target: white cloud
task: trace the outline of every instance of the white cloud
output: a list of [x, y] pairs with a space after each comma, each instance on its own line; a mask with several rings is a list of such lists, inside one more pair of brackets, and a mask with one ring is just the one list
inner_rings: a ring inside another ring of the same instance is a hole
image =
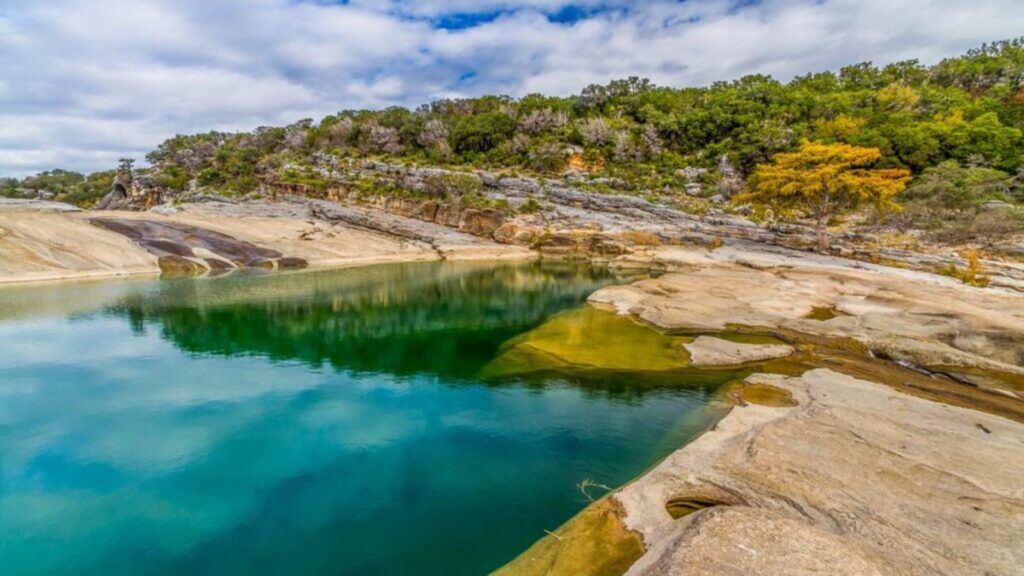
[[[8, 0], [0, 9], [0, 174], [19, 175], [56, 166], [86, 170], [111, 167], [121, 155], [140, 155], [174, 133], [245, 129], [323, 115], [345, 108], [415, 105], [438, 97], [492, 93], [575, 93], [587, 84], [632, 75], [647, 76], [661, 85], [698, 85], [751, 73], [768, 73], [781, 79], [865, 60], [884, 62], [917, 57], [928, 64], [985, 42], [1019, 35], [1024, 23], [1018, 0], [977, 0], [968, 4], [954, 0], [765, 0], [755, 3], [732, 0], [652, 0], [641, 3], [610, 0], [352, 0], [348, 2], [277, 0], [54, 0], [47, 2]], [[547, 15], [566, 9], [578, 15], [570, 22], [552, 22]], [[438, 23], [461, 13], [459, 29], [443, 29]], [[464, 13], [482, 14], [478, 23]]]

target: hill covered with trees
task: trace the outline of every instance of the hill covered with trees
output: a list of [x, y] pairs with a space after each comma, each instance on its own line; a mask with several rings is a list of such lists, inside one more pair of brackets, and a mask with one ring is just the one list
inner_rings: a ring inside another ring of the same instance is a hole
[[[1018, 207], [1024, 200], [1024, 38], [989, 44], [929, 67], [912, 60], [877, 67], [867, 63], [845, 66], [837, 72], [811, 73], [784, 83], [760, 74], [694, 88], [659, 87], [644, 79], [632, 78], [586, 87], [578, 96], [556, 97], [532, 94], [518, 99], [502, 96], [437, 101], [417, 109], [347, 110], [316, 121], [309, 118], [284, 127], [263, 127], [247, 133], [210, 133], [173, 136], [147, 155], [150, 175], [167, 190], [205, 189], [216, 194], [243, 195], [259, 192], [261, 181], [272, 180], [324, 186], [323, 159], [382, 159], [386, 161], [556, 177], [570, 170], [584, 171], [595, 181], [615, 183], [610, 191], [673, 202], [690, 196], [732, 198], [747, 186], [747, 178], [779, 153], [796, 151], [804, 141], [878, 149], [877, 168], [904, 168], [914, 177], [907, 191], [895, 199], [908, 207], [896, 222], [942, 235], [956, 219], [960, 237], [973, 226], [983, 204], [995, 202]], [[54, 170], [28, 179], [0, 181], [0, 195], [29, 195], [42, 189], [69, 201], [89, 206], [102, 195], [114, 172], [89, 175]], [[999, 226], [1019, 226], [1020, 210], [1003, 217]]]

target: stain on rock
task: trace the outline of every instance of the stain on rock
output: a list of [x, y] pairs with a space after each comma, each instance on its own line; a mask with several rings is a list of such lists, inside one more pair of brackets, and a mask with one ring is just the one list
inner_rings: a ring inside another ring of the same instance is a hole
[[264, 248], [215, 231], [184, 224], [130, 218], [94, 218], [89, 221], [94, 225], [126, 236], [157, 257], [159, 267], [164, 274], [173, 276], [190, 275], [199, 275], [211, 272], [222, 272], [235, 268], [294, 269], [306, 267], [307, 262], [301, 258], [286, 256], [275, 250]]

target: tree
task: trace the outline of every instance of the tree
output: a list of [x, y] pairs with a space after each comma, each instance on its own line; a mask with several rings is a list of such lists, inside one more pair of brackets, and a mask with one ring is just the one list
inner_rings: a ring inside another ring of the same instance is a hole
[[457, 153], [470, 155], [481, 152], [487, 152], [501, 143], [512, 138], [515, 132], [516, 126], [515, 120], [506, 114], [499, 112], [489, 112], [465, 117], [454, 128], [451, 135], [452, 145]]
[[132, 176], [135, 160], [131, 158], [120, 158], [119, 161], [118, 172], [126, 175], [130, 178]]
[[892, 198], [904, 189], [910, 178], [910, 171], [897, 168], [871, 169], [882, 156], [878, 148], [864, 148], [841, 144], [826, 144], [804, 141], [797, 152], [777, 154], [771, 164], [758, 165], [752, 177], [751, 191], [741, 196], [742, 200], [760, 202], [803, 210], [814, 218], [818, 250], [824, 252], [828, 249], [827, 223], [833, 215], [866, 202], [872, 202], [880, 212], [900, 209]]

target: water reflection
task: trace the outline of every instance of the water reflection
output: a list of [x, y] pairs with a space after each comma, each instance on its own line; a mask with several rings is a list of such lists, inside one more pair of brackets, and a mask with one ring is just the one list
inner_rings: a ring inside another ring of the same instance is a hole
[[217, 279], [204, 282], [182, 281], [164, 283], [156, 294], [138, 294], [125, 297], [107, 310], [127, 318], [135, 330], [155, 329], [181, 349], [196, 353], [235, 356], [255, 353], [276, 360], [299, 360], [317, 368], [327, 363], [335, 369], [400, 374], [430, 373], [444, 377], [474, 377], [502, 342], [535, 326], [554, 312], [581, 304], [594, 290], [617, 280], [609, 271], [582, 265], [533, 263], [499, 266], [477, 263], [421, 263], [328, 272]]
[[609, 370], [503, 375], [502, 386], [481, 386], [477, 374], [521, 335], [540, 330], [559, 312], [578, 306], [595, 288], [617, 280], [604, 270], [540, 265], [425, 264], [324, 272], [159, 282], [128, 282], [0, 291], [0, 565], [5, 573], [24, 575], [245, 574], [481, 574], [500, 565], [585, 505], [574, 485], [586, 477], [612, 486], [624, 482], [714, 421], [718, 414], [707, 406], [711, 380], [694, 387], [679, 373]]

